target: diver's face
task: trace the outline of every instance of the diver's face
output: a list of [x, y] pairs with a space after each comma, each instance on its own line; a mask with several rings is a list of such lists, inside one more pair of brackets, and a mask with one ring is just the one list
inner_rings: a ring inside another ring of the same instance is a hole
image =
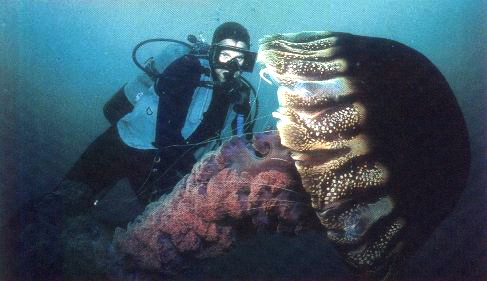
[[[242, 66], [244, 62], [244, 54], [238, 51], [229, 49], [225, 49], [220, 52], [216, 59], [223, 64], [230, 62], [231, 60], [235, 59], [239, 66]], [[225, 39], [217, 43], [218, 45], [225, 46], [237, 47], [238, 48], [247, 49], [248, 47], [244, 42], [231, 39]], [[221, 82], [226, 82], [225, 73], [229, 73], [229, 71], [225, 69], [220, 68], [216, 68], [215, 71], [216, 76], [215, 79]], [[241, 72], [236, 72], [237, 77]]]

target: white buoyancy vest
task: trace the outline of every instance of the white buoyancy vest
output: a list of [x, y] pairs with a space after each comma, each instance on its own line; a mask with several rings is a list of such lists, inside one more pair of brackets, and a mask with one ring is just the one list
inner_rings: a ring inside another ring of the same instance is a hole
[[[152, 80], [144, 73], [139, 76], [125, 85], [124, 90], [128, 100], [133, 104], [134, 109], [117, 122], [117, 126], [119, 134], [124, 143], [131, 147], [139, 149], [155, 149], [153, 143], [155, 139], [157, 115], [159, 98], [155, 92]], [[205, 87], [197, 87], [193, 94], [192, 100], [186, 116], [184, 125], [181, 131], [181, 134], [185, 140], [193, 133], [200, 124], [203, 119], [203, 114], [207, 111], [211, 101], [213, 91]], [[161, 62], [161, 59], [155, 58], [160, 62], [156, 65], [160, 73], [166, 67], [175, 59], [187, 53], [175, 46], [173, 59], [170, 61], [164, 56], [165, 63]], [[207, 60], [200, 59], [200, 62], [203, 67], [209, 67]], [[201, 74], [200, 81], [209, 81], [210, 77]]]

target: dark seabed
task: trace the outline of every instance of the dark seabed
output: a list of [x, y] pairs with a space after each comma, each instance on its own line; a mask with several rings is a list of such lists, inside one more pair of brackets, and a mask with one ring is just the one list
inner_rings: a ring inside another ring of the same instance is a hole
[[[9, 253], [12, 231], [5, 227], [23, 204], [52, 190], [89, 144], [110, 125], [102, 113], [103, 105], [123, 84], [139, 73], [131, 59], [132, 48], [143, 39], [163, 37], [185, 41], [187, 34], [201, 35], [209, 41], [216, 26], [227, 21], [238, 21], [250, 31], [253, 52], [258, 50], [258, 39], [268, 34], [309, 30], [337, 31], [396, 40], [420, 51], [436, 65], [447, 79], [463, 111], [470, 135], [472, 161], [469, 183], [454, 211], [438, 228], [431, 238], [403, 268], [403, 275], [413, 280], [487, 280], [487, 150], [486, 112], [487, 99], [487, 0], [475, 0], [352, 1], [320, 0], [305, 1], [211, 0], [202, 2], [186, 0], [148, 1], [1, 1], [0, 18], [0, 129], [0, 227], [0, 279], [13, 278], [8, 261], [17, 259], [16, 253]], [[235, 251], [224, 257], [196, 264], [181, 279], [204, 279], [295, 280], [306, 273], [313, 280], [335, 280], [348, 274], [340, 261], [330, 260], [330, 255], [323, 255], [318, 251], [333, 251], [327, 243], [313, 234], [294, 241], [288, 237], [261, 235], [239, 243]], [[246, 76], [256, 88], [260, 99], [260, 110], [254, 131], [262, 131], [276, 124], [270, 113], [277, 108], [276, 87], [262, 82], [257, 66], [251, 75]], [[98, 210], [98, 216], [111, 219], [112, 206], [107, 203]], [[126, 190], [123, 181], [113, 196], [127, 198], [134, 195], [122, 195]], [[133, 210], [140, 210], [141, 206], [132, 205]], [[32, 268], [23, 268], [28, 273]]]

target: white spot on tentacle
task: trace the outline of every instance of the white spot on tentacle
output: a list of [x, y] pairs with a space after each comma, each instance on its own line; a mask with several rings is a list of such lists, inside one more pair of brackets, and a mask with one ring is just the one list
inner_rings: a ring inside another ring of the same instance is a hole
[[265, 81], [269, 84], [271, 85], [273, 84], [271, 80], [265, 77], [265, 74], [269, 75], [269, 73], [267, 68], [263, 68], [259, 73], [259, 76]]

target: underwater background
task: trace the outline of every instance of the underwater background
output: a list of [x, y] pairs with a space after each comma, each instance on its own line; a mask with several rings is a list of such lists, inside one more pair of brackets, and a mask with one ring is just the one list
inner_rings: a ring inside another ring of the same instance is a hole
[[[140, 41], [151, 38], [169, 38], [185, 41], [188, 34], [200, 35], [209, 41], [215, 28], [225, 21], [237, 21], [247, 28], [251, 36], [251, 50], [257, 51], [258, 39], [268, 34], [309, 30], [337, 31], [396, 40], [420, 51], [438, 67], [450, 84], [463, 111], [470, 134], [472, 162], [469, 184], [454, 212], [442, 225], [417, 258], [416, 269], [420, 270], [462, 272], [474, 278], [486, 273], [482, 265], [487, 264], [486, 198], [487, 172], [486, 132], [487, 56], [487, 0], [445, 1], [400, 0], [309, 1], [206, 0], [128, 1], [14, 1], [0, 0], [0, 104], [0, 189], [0, 226], [4, 224], [24, 202], [50, 191], [59, 181], [88, 145], [109, 126], [102, 113], [102, 106], [122, 85], [140, 72], [131, 59], [132, 48]], [[259, 119], [254, 130], [260, 131], [276, 123], [269, 114], [277, 108], [276, 87], [260, 81], [258, 65], [248, 77], [258, 92], [260, 103]]]

